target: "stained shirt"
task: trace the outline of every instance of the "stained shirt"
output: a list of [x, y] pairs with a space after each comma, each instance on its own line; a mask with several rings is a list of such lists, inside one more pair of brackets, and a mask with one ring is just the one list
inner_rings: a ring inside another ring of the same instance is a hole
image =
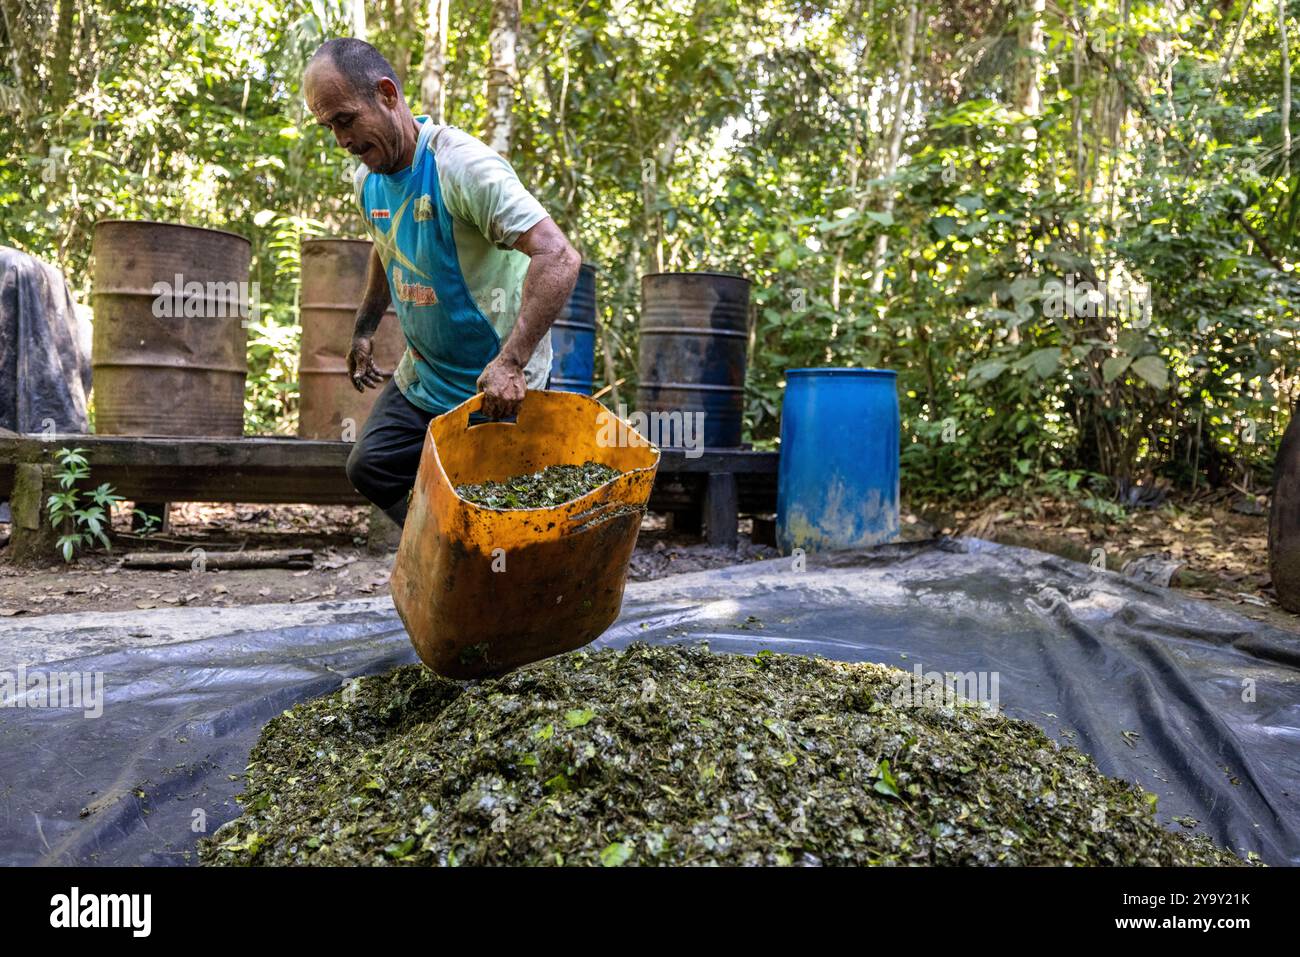
[[[438, 415], [475, 394], [477, 377], [498, 352], [517, 322], [529, 256], [511, 248], [523, 233], [548, 216], [541, 204], [524, 188], [508, 161], [482, 142], [461, 130], [417, 116], [420, 129], [413, 161], [409, 168], [390, 174], [373, 173], [362, 165], [353, 178], [356, 198], [389, 280], [393, 306], [409, 346], [393, 376], [407, 401]], [[553, 360], [549, 330], [537, 347], [524, 370], [528, 388], [543, 388]]]

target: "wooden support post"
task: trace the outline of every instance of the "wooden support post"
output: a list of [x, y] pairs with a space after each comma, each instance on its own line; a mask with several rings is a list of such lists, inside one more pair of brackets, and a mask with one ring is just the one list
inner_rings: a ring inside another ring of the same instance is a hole
[[13, 522], [10, 549], [14, 565], [48, 565], [58, 561], [57, 532], [50, 524], [44, 500], [56, 487], [51, 466], [24, 462], [15, 466], [14, 486], [10, 502]]
[[737, 542], [738, 504], [736, 478], [734, 473], [728, 472], [709, 473], [706, 495], [705, 518], [709, 545], [736, 548]]
[[372, 503], [369, 510], [369, 527], [367, 541], [368, 550], [374, 553], [397, 550], [403, 530], [378, 507]]

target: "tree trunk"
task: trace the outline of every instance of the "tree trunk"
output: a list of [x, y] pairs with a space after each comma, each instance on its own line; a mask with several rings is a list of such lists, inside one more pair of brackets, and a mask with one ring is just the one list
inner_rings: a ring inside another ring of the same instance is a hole
[[1292, 141], [1290, 121], [1291, 109], [1291, 86], [1288, 45], [1286, 0], [1278, 0], [1278, 18], [1282, 80], [1282, 91], [1280, 108], [1283, 157], [1283, 178], [1289, 180], [1291, 171], [1290, 160], [1292, 148]]
[[411, 72], [412, 53], [417, 41], [419, 0], [389, 0], [389, 29], [393, 37], [393, 55], [390, 59], [397, 74], [400, 89], [405, 90], [407, 81]]
[[71, 68], [71, 54], [73, 42], [73, 23], [76, 4], [75, 0], [60, 0], [54, 52], [51, 68], [52, 87], [51, 94], [51, 111], [57, 116], [69, 101], [72, 85]]
[[485, 139], [488, 145], [503, 156], [509, 156], [513, 123], [513, 99], [518, 80], [517, 58], [521, 13], [521, 0], [492, 0], [489, 41], [491, 57], [487, 83], [487, 102], [488, 112]]
[[421, 77], [421, 101], [425, 110], [435, 123], [445, 123], [446, 75], [448, 43], [449, 0], [428, 0], [428, 23], [425, 35], [424, 55]]
[[359, 39], [365, 40], [367, 33], [364, 0], [351, 0], [350, 9], [352, 24], [352, 36]]
[[[864, 46], [858, 53], [855, 60], [854, 81], [851, 94], [853, 134], [850, 147], [848, 193], [859, 213], [863, 213], [867, 194], [859, 192], [859, 182], [869, 170], [869, 158], [873, 133], [867, 124], [863, 124], [862, 117], [870, 98], [870, 88], [872, 81], [867, 72], [867, 60], [868, 47]], [[831, 309], [838, 314], [840, 308], [845, 251], [848, 240], [844, 239], [839, 242], [836, 250], [832, 276]], [[838, 320], [833, 324], [831, 338], [835, 337], [838, 327]], [[854, 25], [859, 29], [866, 29], [860, 18]]]
[[657, 182], [657, 168], [652, 159], [645, 159], [641, 169], [642, 185], [643, 228], [650, 263], [654, 272], [663, 272], [663, 259], [662, 255], [663, 239], [661, 224], [656, 208], [658, 191]]
[[1082, 92], [1082, 72], [1085, 38], [1075, 36], [1072, 43], [1072, 87], [1071, 91], [1072, 127], [1074, 142], [1075, 178], [1074, 189], [1080, 195], [1085, 194], [1085, 180], [1087, 167], [1082, 108], [1083, 101]]
[[1019, 60], [1016, 72], [1016, 106], [1023, 114], [1035, 116], [1041, 112], [1040, 67], [1045, 51], [1043, 20], [1046, 0], [1021, 0], [1022, 13], [1018, 30]]
[[39, 39], [47, 25], [41, 19], [42, 14], [50, 11], [45, 8], [25, 5], [19, 0], [0, 0], [0, 14], [3, 18], [9, 47], [7, 54], [14, 77], [19, 116], [24, 126], [30, 127], [34, 125], [33, 117], [40, 112], [40, 104], [42, 80], [37, 66], [41, 55]]
[[[917, 29], [920, 13], [918, 0], [911, 0], [904, 34], [898, 74], [898, 89], [894, 107], [891, 132], [882, 177], [888, 179], [896, 172], [901, 152], [908, 93], [912, 78]], [[882, 233], [876, 239], [873, 262], [872, 291], [877, 294], [883, 292], [884, 274], [884, 264], [888, 242], [886, 234]], [[883, 203], [883, 212], [891, 214], [895, 205], [894, 188], [891, 184], [888, 188]]]

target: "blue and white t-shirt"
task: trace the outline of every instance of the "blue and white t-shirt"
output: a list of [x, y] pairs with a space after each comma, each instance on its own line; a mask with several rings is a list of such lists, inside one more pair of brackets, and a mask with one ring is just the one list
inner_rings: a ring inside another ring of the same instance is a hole
[[[412, 166], [392, 174], [376, 174], [361, 166], [353, 179], [357, 200], [388, 277], [393, 304], [409, 346], [393, 377], [407, 400], [431, 413], [441, 414], [475, 394], [477, 377], [497, 353], [517, 321], [529, 256], [510, 248], [522, 234], [548, 216], [539, 202], [523, 187], [509, 162], [469, 133], [419, 117], [421, 127]], [[544, 388], [553, 358], [549, 331], [524, 369], [529, 388]]]

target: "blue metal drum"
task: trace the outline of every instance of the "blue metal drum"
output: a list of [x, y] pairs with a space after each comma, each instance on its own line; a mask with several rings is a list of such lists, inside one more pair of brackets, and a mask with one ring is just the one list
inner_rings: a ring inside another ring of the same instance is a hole
[[596, 329], [595, 266], [585, 263], [581, 267], [576, 286], [564, 310], [551, 329], [553, 356], [549, 389], [592, 395], [594, 379], [594, 353]]
[[[750, 281], [742, 276], [724, 273], [651, 273], [642, 277], [642, 310], [639, 339], [637, 410], [652, 416], [665, 414], [700, 422], [704, 448], [740, 447], [742, 438], [750, 292]], [[666, 448], [678, 444], [660, 435], [651, 439]]]
[[851, 368], [789, 369], [783, 402], [778, 487], [777, 544], [785, 555], [798, 547], [810, 552], [849, 549], [892, 541], [899, 531], [899, 474], [900, 420], [895, 371]]

